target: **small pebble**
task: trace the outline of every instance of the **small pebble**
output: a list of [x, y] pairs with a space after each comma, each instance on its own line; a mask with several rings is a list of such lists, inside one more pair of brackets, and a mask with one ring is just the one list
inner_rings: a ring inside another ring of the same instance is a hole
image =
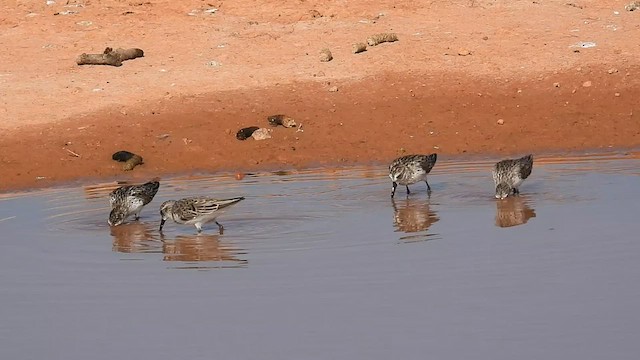
[[246, 140], [247, 138], [251, 137], [254, 132], [260, 128], [256, 126], [251, 126], [253, 127], [248, 127], [241, 129], [237, 132], [236, 137], [239, 140]]
[[560, 87], [560, 83], [559, 82], [555, 82], [553, 85], [554, 87], [559, 88]]
[[133, 155], [129, 160], [127, 160], [123, 166], [123, 170], [126, 171], [130, 171], [134, 169], [137, 165], [139, 165], [143, 164], [143, 160], [141, 156], [137, 155]]
[[336, 92], [338, 91], [338, 87], [337, 86], [333, 86], [329, 88], [328, 91], [331, 92]]
[[608, 74], [613, 74], [618, 72], [618, 69], [614, 68], [609, 69], [608, 72], [607, 70]]
[[498, 119], [497, 122], [498, 125], [502, 125], [504, 124], [504, 120], [502, 119]]
[[325, 48], [326, 49], [322, 49], [320, 52], [319, 60], [322, 62], [328, 62], [332, 60], [333, 58], [331, 51], [329, 49]]
[[471, 55], [471, 52], [469, 50], [465, 49], [461, 49], [458, 51], [458, 55], [461, 56], [466, 56]]
[[621, 94], [617, 92], [613, 95], [616, 97], [619, 97]]
[[362, 52], [366, 51], [366, 49], [367, 45], [364, 43], [356, 43], [352, 45], [352, 53], [356, 54]]
[[260, 129], [254, 131], [251, 136], [256, 140], [263, 140], [271, 138], [271, 136], [269, 130], [265, 128], [258, 128]]
[[581, 85], [584, 87], [590, 87], [592, 86], [592, 82], [590, 81], [586, 81]]
[[276, 126], [281, 125], [286, 128], [296, 127], [297, 125], [294, 119], [285, 115], [279, 114], [277, 115], [272, 115], [267, 117], [267, 119], [270, 125], [275, 127]]
[[131, 158], [136, 155], [128, 151], [118, 151], [112, 155], [112, 159], [121, 162], [125, 162], [131, 159]]

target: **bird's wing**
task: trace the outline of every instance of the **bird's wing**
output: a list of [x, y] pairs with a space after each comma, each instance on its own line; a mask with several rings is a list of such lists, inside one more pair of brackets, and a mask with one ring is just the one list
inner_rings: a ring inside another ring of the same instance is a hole
[[199, 217], [206, 217], [211, 215], [218, 210], [219, 206], [215, 199], [201, 198], [191, 198], [177, 201], [174, 205], [174, 214], [178, 216], [183, 221], [187, 222], [195, 219]]

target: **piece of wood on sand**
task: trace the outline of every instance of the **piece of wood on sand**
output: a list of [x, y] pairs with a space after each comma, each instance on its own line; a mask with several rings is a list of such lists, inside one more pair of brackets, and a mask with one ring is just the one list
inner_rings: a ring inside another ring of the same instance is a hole
[[117, 67], [121, 66], [123, 61], [129, 60], [144, 56], [143, 50], [136, 48], [130, 48], [126, 49], [120, 48], [114, 50], [108, 46], [102, 54], [90, 54], [84, 53], [79, 56], [75, 62], [79, 65], [108, 65]]
[[393, 33], [381, 33], [370, 36], [368, 39], [367, 37], [367, 42], [369, 46], [375, 46], [382, 43], [387, 42], [393, 42], [398, 41], [398, 39], [397, 34]]

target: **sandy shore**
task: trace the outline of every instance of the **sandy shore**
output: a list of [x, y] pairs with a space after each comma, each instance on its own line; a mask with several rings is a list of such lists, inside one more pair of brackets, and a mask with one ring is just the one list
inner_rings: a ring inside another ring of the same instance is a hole
[[[279, 169], [358, 163], [384, 163], [401, 154], [437, 152], [446, 155], [483, 154], [498, 157], [533, 152], [555, 152], [637, 147], [640, 143], [640, 62], [640, 43], [636, 42], [640, 24], [640, 12], [627, 12], [620, 1], [582, 1], [568, 6], [566, 1], [457, 1], [398, 4], [392, 1], [377, 2], [307, 1], [295, 4], [282, 1], [219, 2], [211, 7], [199, 1], [57, 2], [53, 4], [1, 1], [4, 17], [0, 22], [0, 45], [7, 50], [0, 54], [0, 136], [0, 190], [46, 186], [79, 178], [140, 179], [174, 173]], [[100, 53], [106, 47], [141, 47], [146, 57], [127, 61], [120, 67], [75, 65], [75, 58], [82, 53]], [[266, 116], [285, 113], [303, 124], [302, 130], [273, 128], [272, 139], [237, 141], [235, 131], [246, 126], [268, 127]], [[352, 54], [352, 44], [380, 32], [396, 32], [400, 41], [369, 47], [365, 53]], [[127, 173], [110, 156], [120, 149], [142, 154], [146, 163]], [[319, 52], [329, 47], [335, 59], [321, 63]]]

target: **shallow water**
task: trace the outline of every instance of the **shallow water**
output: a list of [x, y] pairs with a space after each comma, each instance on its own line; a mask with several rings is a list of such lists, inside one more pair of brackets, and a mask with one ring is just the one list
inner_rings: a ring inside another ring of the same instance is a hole
[[[3, 195], [0, 199], [0, 359], [215, 359], [390, 359], [394, 358], [479, 359], [636, 359], [640, 350], [639, 275], [638, 206], [640, 160], [627, 156], [607, 156], [537, 159], [531, 178], [522, 185], [522, 196], [497, 202], [493, 197], [489, 162], [438, 162], [429, 180], [434, 192], [428, 198], [425, 184], [415, 184], [408, 199], [400, 186], [394, 202], [389, 198], [390, 186], [384, 167], [249, 175], [241, 182], [227, 175], [165, 179], [155, 200], [142, 213], [141, 221], [110, 229], [107, 225], [108, 193], [116, 184], [91, 185]], [[223, 197], [243, 195], [247, 198], [219, 219], [226, 231], [219, 236], [215, 223], [199, 236], [193, 227], [167, 223], [163, 237], [158, 232], [160, 203], [164, 200], [201, 194]]]

